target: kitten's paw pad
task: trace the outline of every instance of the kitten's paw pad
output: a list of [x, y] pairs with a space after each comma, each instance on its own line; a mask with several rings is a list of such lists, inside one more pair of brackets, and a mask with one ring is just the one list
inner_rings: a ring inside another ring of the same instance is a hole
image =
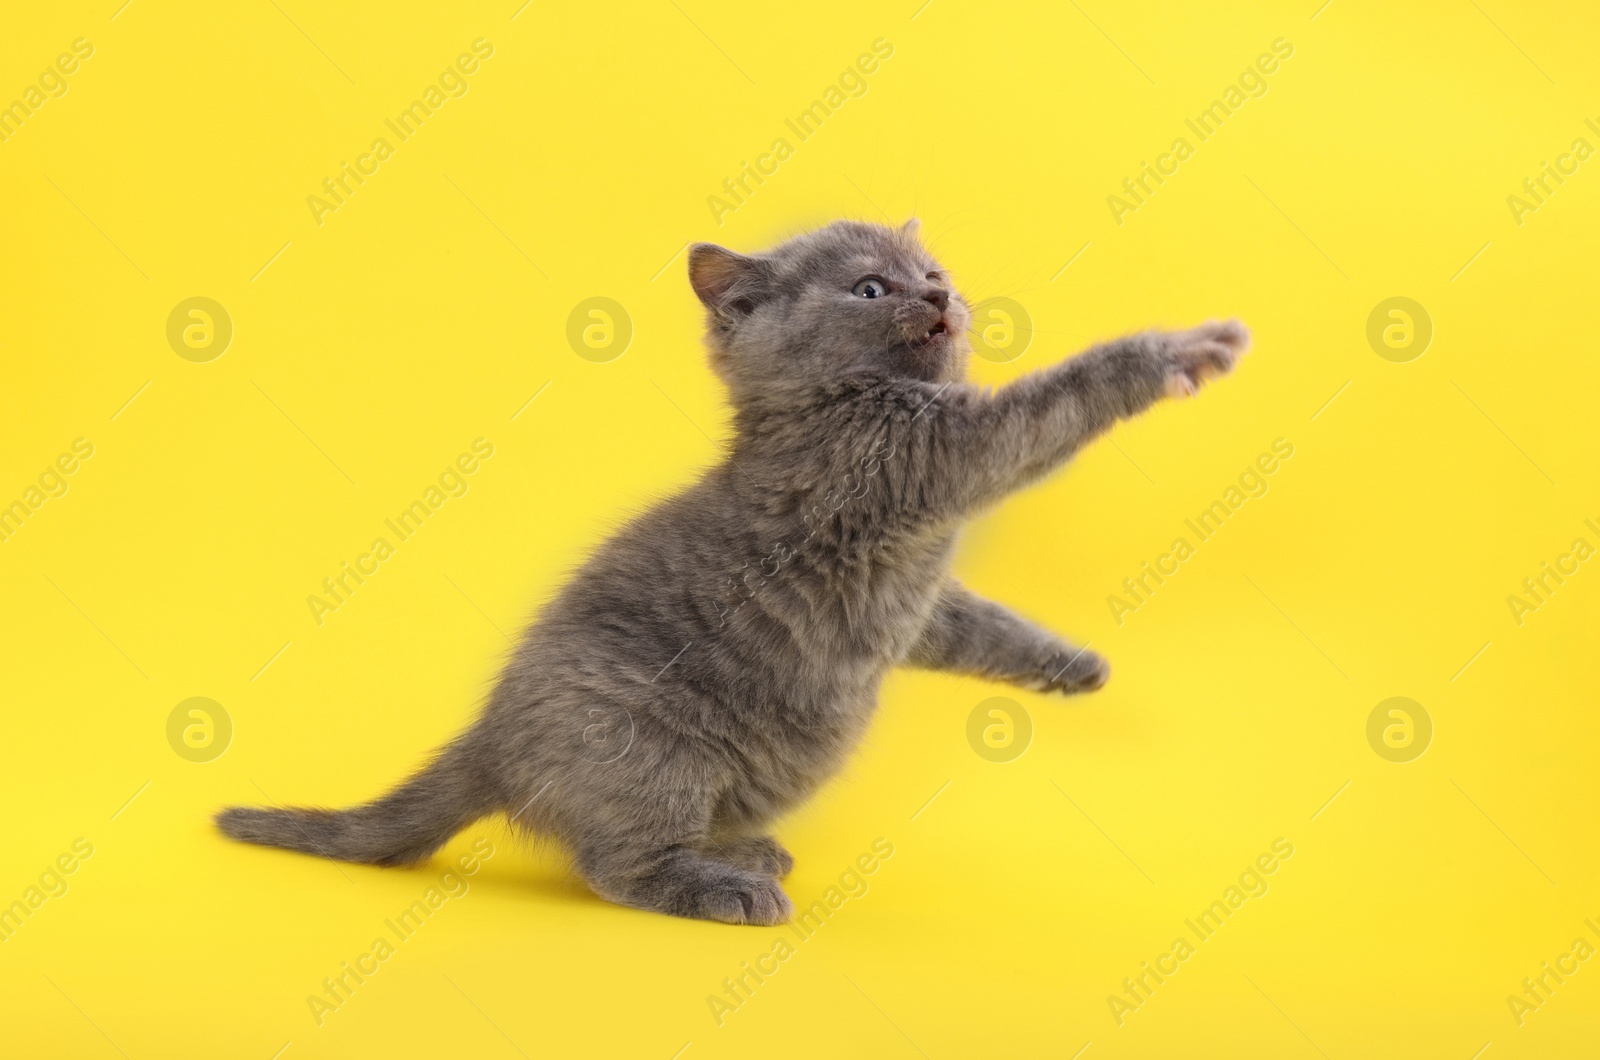
[[1171, 357], [1165, 382], [1165, 392], [1172, 397], [1191, 397], [1207, 380], [1229, 373], [1250, 346], [1250, 332], [1237, 319], [1209, 323], [1169, 336], [1171, 344]]
[[1251, 334], [1248, 328], [1240, 321], [1235, 318], [1221, 321], [1211, 321], [1181, 333], [1177, 336], [1196, 342], [1218, 342], [1228, 347], [1240, 356], [1250, 348]]
[[793, 904], [776, 880], [752, 876], [744, 879], [709, 881], [685, 896], [687, 903], [684, 915], [734, 924], [776, 926], [788, 922], [794, 914]]
[[1047, 684], [1049, 689], [1071, 694], [1098, 690], [1106, 684], [1110, 675], [1110, 666], [1105, 658], [1085, 648], [1070, 656], [1062, 657], [1052, 663], [1053, 668]]
[[771, 836], [747, 836], [724, 843], [714, 849], [713, 853], [719, 854], [739, 867], [764, 876], [784, 878], [792, 871], [794, 864], [793, 856]]

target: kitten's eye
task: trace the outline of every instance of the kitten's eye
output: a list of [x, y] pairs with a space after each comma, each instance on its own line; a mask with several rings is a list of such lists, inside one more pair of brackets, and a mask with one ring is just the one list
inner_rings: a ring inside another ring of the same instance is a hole
[[937, 283], [942, 283], [944, 278], [939, 272], [930, 272], [924, 277], [928, 280]]
[[869, 277], [861, 280], [853, 287], [852, 293], [859, 297], [873, 299], [885, 296], [888, 292], [887, 285], [881, 279], [874, 277]]

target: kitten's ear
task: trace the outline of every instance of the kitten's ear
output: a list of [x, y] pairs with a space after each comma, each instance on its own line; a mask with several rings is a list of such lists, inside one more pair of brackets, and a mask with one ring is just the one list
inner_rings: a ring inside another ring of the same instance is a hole
[[912, 217], [900, 229], [901, 233], [913, 238], [919, 237], [921, 225], [919, 218]]
[[745, 256], [713, 244], [696, 242], [690, 249], [688, 259], [690, 283], [700, 300], [713, 311], [732, 316], [750, 313], [767, 292], [769, 276], [768, 267], [762, 260]]

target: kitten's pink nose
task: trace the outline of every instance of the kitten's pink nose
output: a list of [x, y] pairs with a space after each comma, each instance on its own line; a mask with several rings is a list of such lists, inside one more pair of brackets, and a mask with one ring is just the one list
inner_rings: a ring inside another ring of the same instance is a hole
[[942, 313], [947, 309], [949, 298], [948, 293], [945, 289], [937, 287], [930, 287], [923, 292], [922, 299], [934, 305]]

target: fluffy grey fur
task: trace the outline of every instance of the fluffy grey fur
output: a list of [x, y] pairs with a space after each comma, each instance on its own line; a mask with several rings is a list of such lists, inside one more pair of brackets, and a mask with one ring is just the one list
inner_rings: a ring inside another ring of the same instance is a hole
[[948, 572], [962, 522], [1060, 466], [1084, 443], [1164, 396], [1191, 394], [1205, 378], [1231, 370], [1249, 338], [1237, 321], [1117, 339], [990, 392], [964, 382], [969, 310], [909, 224], [901, 229], [841, 221], [751, 257], [702, 243], [689, 252], [690, 282], [707, 309], [711, 364], [729, 388], [738, 430], [728, 455], [693, 486], [632, 522], [597, 550], [528, 630], [479, 720], [419, 773], [380, 799], [349, 810], [228, 808], [216, 820], [232, 838], [359, 862], [398, 866], [424, 860], [471, 821], [496, 813], [563, 844], [595, 893], [616, 903], [683, 916], [770, 926], [790, 918], [793, 908], [779, 883], [793, 859], [765, 830], [837, 770], [864, 734], [885, 674], [899, 664], [960, 672], [1067, 694], [1099, 688], [1109, 676], [1105, 661], [962, 587]]

